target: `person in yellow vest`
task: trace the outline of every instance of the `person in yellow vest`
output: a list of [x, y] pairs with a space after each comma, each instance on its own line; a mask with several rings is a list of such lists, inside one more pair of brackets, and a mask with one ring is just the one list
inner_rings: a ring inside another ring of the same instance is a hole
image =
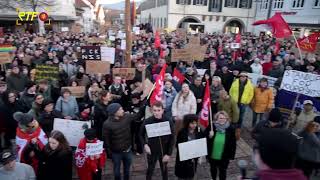
[[242, 126], [243, 118], [244, 115], [247, 107], [251, 102], [253, 98], [254, 94], [254, 87], [252, 83], [248, 78], [248, 74], [246, 72], [242, 72], [239, 74], [239, 78], [235, 80], [234, 81], [231, 86], [229, 93], [231, 97], [238, 105], [240, 113], [239, 117], [238, 126], [240, 127]]

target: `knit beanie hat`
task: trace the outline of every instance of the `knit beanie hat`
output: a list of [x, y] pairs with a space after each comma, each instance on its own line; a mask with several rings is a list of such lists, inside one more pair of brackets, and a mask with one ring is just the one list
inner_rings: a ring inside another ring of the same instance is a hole
[[292, 134], [289, 130], [285, 129], [275, 128], [264, 128], [261, 133], [257, 140], [259, 153], [261, 158], [264, 163], [268, 165], [272, 169], [288, 169], [293, 168], [294, 162], [297, 155], [299, 141], [296, 135]]
[[110, 116], [114, 116], [114, 115], [121, 107], [122, 106], [118, 103], [114, 103], [110, 104], [107, 108], [107, 111]]
[[92, 128], [88, 128], [90, 129], [86, 129], [84, 132], [84, 135], [86, 139], [90, 140], [94, 140], [97, 136], [96, 135], [96, 130]]
[[37, 84], [32, 81], [30, 81], [26, 84], [25, 88], [26, 86], [26, 90], [27, 90], [32, 87], [36, 85]]
[[274, 110], [273, 108], [269, 114], [269, 116], [268, 120], [272, 122], [279, 123], [279, 122], [283, 122], [283, 117], [279, 109], [278, 108], [274, 108]]
[[17, 112], [13, 114], [13, 117], [20, 125], [25, 126], [26, 126], [33, 121], [34, 117], [31, 115], [27, 113]]

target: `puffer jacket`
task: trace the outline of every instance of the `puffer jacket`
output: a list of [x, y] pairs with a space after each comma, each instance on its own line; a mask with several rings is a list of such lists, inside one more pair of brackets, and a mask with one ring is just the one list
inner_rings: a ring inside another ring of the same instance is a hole
[[237, 79], [232, 83], [230, 90], [229, 95], [230, 93], [231, 98], [237, 103], [246, 104], [246, 105], [250, 104], [251, 100], [253, 99], [254, 93], [254, 87], [250, 80], [248, 79], [246, 84], [245, 85], [243, 93], [241, 98], [241, 102], [238, 102], [239, 96], [240, 81], [241, 80]]
[[222, 84], [218, 85], [217, 87], [212, 85], [210, 87], [210, 95], [211, 101], [218, 101], [218, 100], [220, 96], [220, 91], [225, 89], [224, 88], [222, 85]]
[[256, 87], [254, 91], [254, 97], [252, 101], [252, 108], [254, 112], [259, 113], [263, 113], [267, 112], [267, 110], [272, 108], [274, 102], [274, 98], [273, 93], [271, 88], [268, 88], [264, 90], [262, 88], [258, 87]]
[[183, 98], [181, 94], [183, 92], [179, 92], [175, 98], [172, 105], [172, 115], [173, 117], [177, 117], [180, 119], [182, 119], [184, 115], [189, 114], [196, 114], [197, 106], [196, 99], [193, 93], [190, 91], [186, 98]]
[[79, 108], [76, 100], [75, 97], [71, 96], [69, 97], [68, 101], [66, 101], [60, 96], [56, 103], [55, 110], [62, 112], [63, 116], [70, 116], [74, 118], [76, 118], [76, 114], [80, 113], [79, 112]]
[[229, 98], [228, 100], [224, 100], [220, 98], [218, 101], [218, 111], [224, 111], [228, 113], [226, 114], [228, 114], [230, 118], [232, 123], [237, 123], [239, 119], [239, 109], [237, 104], [233, 99]]
[[304, 130], [305, 131], [300, 132], [299, 135], [299, 136], [303, 138], [301, 144], [299, 144], [299, 152], [298, 154], [301, 159], [312, 162], [316, 163], [320, 163], [320, 140], [316, 135], [315, 133], [309, 133]]

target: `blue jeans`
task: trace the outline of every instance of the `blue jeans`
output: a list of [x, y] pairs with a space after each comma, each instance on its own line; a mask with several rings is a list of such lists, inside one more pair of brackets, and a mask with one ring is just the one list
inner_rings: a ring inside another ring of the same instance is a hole
[[130, 168], [132, 161], [132, 152], [130, 151], [128, 152], [124, 152], [118, 153], [114, 152], [112, 153], [112, 157], [114, 172], [115, 180], [121, 180], [121, 172], [120, 174], [121, 160], [123, 163], [123, 168], [124, 176], [124, 180], [129, 180], [130, 174]]
[[266, 114], [262, 113], [257, 113], [253, 111], [252, 123], [252, 127], [255, 127], [257, 123], [265, 119], [264, 116]]
[[243, 121], [243, 117], [246, 111], [246, 109], [248, 105], [244, 104], [240, 104], [238, 105], [239, 109], [239, 120], [238, 125], [240, 129], [242, 126]]

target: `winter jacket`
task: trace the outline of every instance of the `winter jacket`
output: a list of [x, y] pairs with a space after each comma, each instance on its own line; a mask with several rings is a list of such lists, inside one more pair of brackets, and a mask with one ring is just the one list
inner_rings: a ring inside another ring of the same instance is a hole
[[16, 74], [13, 74], [9, 75], [6, 79], [7, 87], [9, 91], [12, 91], [23, 92], [28, 82], [29, 81], [27, 76], [21, 74], [17, 75]]
[[[177, 153], [176, 158], [175, 171], [175, 175], [180, 178], [193, 178], [195, 174], [195, 170], [197, 166], [197, 158], [183, 161], [180, 161], [178, 144], [186, 142], [188, 142], [188, 129], [184, 128], [178, 133], [176, 143]], [[193, 140], [199, 139], [204, 137], [204, 134], [200, 131], [195, 130], [195, 139]]]
[[307, 179], [303, 174], [303, 172], [297, 169], [293, 169], [281, 170], [269, 169], [271, 170], [262, 170], [257, 172], [257, 179], [260, 180], [307, 180]]
[[79, 108], [76, 100], [75, 97], [71, 96], [70, 96], [68, 100], [66, 102], [63, 97], [59, 97], [56, 103], [55, 110], [62, 112], [63, 116], [70, 116], [74, 118], [76, 118], [76, 114], [79, 113]]
[[317, 115], [314, 111], [306, 112], [303, 110], [296, 118], [296, 125], [295, 125], [293, 130], [295, 131], [293, 132], [299, 132], [303, 130], [309, 122], [314, 120], [314, 119]]
[[96, 130], [98, 139], [101, 139], [102, 137], [102, 129], [104, 122], [108, 119], [108, 115], [107, 108], [108, 104], [106, 105], [99, 100], [95, 103], [94, 108], [94, 123], [93, 128]]
[[261, 75], [263, 74], [263, 68], [261, 64], [258, 64], [254, 63], [250, 65], [252, 72], [253, 73]]
[[[171, 156], [173, 150], [174, 144], [174, 134], [175, 136], [174, 130], [174, 126], [173, 122], [169, 120], [164, 116], [163, 115], [162, 119], [157, 119], [153, 116], [151, 116], [151, 117], [145, 120], [141, 127], [140, 132], [140, 141], [142, 144], [143, 145], [148, 144], [150, 148], [151, 152], [151, 156], [155, 155], [156, 156], [161, 155], [161, 153], [163, 153], [163, 155], [167, 155]], [[160, 137], [155, 137], [149, 138], [147, 137], [146, 126], [146, 125], [163, 122], [165, 122], [168, 121], [170, 125], [171, 133], [171, 134], [162, 136], [159, 138]], [[162, 148], [162, 152], [161, 151]]]
[[68, 77], [72, 77], [76, 72], [77, 70], [76, 66], [73, 65], [68, 63], [69, 64], [64, 64], [63, 62], [62, 67], [63, 65], [63, 69], [68, 75]]
[[303, 138], [301, 144], [299, 144], [299, 150], [298, 154], [301, 159], [312, 162], [316, 163], [320, 163], [320, 140], [316, 135], [315, 133], [309, 133], [304, 130], [305, 131], [300, 132], [298, 135]]
[[28, 112], [28, 114], [32, 115], [36, 120], [38, 120], [41, 112], [41, 105], [39, 105], [34, 102], [32, 103], [32, 107]]
[[272, 106], [273, 106], [274, 100], [273, 92], [271, 88], [263, 89], [259, 87], [256, 87], [254, 90], [254, 96], [252, 100], [252, 108], [254, 112], [259, 113], [264, 113], [268, 111], [266, 110], [271, 110]]
[[229, 73], [222, 73], [221, 78], [221, 80], [222, 84], [226, 91], [229, 91], [233, 82], [234, 78], [233, 74], [228, 72]]
[[170, 92], [165, 89], [164, 90], [163, 97], [163, 101], [164, 107], [166, 112], [170, 112], [169, 111], [171, 112], [173, 102], [177, 94], [177, 90], [176, 92], [175, 88], [172, 88], [172, 90]]
[[48, 150], [49, 143], [42, 151], [40, 156], [39, 165], [39, 172], [38, 179], [41, 180], [71, 180], [72, 178], [72, 158], [73, 160], [71, 148], [70, 150], [54, 150], [56, 151]]
[[38, 121], [41, 127], [48, 137], [49, 137], [50, 134], [53, 129], [54, 119], [57, 118], [62, 118], [60, 119], [64, 118], [62, 114], [61, 113], [61, 112], [54, 110], [53, 111], [49, 113], [45, 112], [42, 112], [39, 117]]
[[187, 114], [195, 114], [197, 109], [197, 105], [195, 96], [194, 96], [193, 92], [190, 91], [186, 98], [182, 97], [181, 92], [177, 94], [173, 102], [172, 107], [172, 116], [174, 117], [178, 117], [181, 119], [183, 119], [183, 116]]
[[242, 101], [238, 102], [239, 98], [239, 91], [240, 81], [241, 80], [237, 79], [232, 83], [232, 85], [229, 92], [231, 97], [237, 103], [245, 104], [246, 105], [250, 104], [251, 100], [253, 99], [254, 93], [254, 87], [250, 80], [248, 79], [245, 85], [244, 90], [242, 95], [241, 100]]
[[218, 111], [224, 111], [228, 113], [226, 114], [228, 114], [230, 118], [232, 123], [237, 123], [239, 119], [239, 109], [237, 103], [231, 98], [227, 99], [229, 100], [224, 100], [220, 98], [218, 101]]
[[264, 120], [260, 121], [259, 121], [257, 125], [254, 128], [251, 133], [252, 138], [256, 140], [259, 138], [260, 134], [264, 129], [271, 128], [285, 128], [284, 123], [285, 122], [279, 122], [276, 126], [272, 127], [270, 124], [270, 121]]
[[269, 71], [268, 76], [275, 77], [273, 78], [278, 78], [282, 77], [284, 72], [284, 68], [283, 65], [281, 65], [278, 67], [279, 66], [275, 67], [273, 66], [271, 70]]
[[224, 88], [221, 83], [220, 85], [219, 85], [216, 87], [212, 85], [210, 87], [210, 95], [211, 101], [215, 101], [217, 102], [220, 96], [220, 91], [225, 89]]
[[82, 73], [82, 77], [78, 77], [81, 76], [77, 74], [77, 75], [72, 76], [69, 81], [70, 82], [76, 81], [79, 87], [80, 86], [84, 86], [86, 87], [91, 84], [89, 83], [91, 82], [88, 76], [83, 74]]
[[29, 94], [29, 93], [25, 91], [22, 96], [21, 95], [20, 101], [22, 108], [22, 112], [26, 113], [32, 108], [32, 104], [33, 104], [35, 98], [35, 94]]

